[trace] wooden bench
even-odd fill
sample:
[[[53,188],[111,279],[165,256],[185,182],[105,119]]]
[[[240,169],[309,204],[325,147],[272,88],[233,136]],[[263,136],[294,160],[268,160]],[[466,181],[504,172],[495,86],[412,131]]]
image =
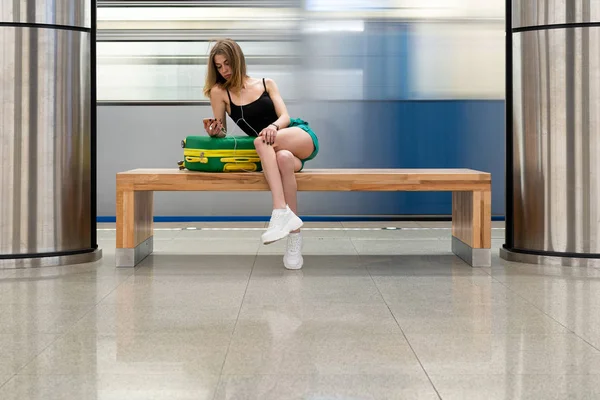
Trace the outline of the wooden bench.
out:
[[[489,173],[466,169],[309,169],[296,174],[298,191],[452,191],[452,251],[470,265],[476,267],[491,266],[491,177]],[[116,266],[121,267],[132,267],[136,265],[153,251],[153,191],[269,191],[263,173],[208,173],[184,171],[177,169],[136,169],[117,174],[116,205],[117,236],[116,241]]]

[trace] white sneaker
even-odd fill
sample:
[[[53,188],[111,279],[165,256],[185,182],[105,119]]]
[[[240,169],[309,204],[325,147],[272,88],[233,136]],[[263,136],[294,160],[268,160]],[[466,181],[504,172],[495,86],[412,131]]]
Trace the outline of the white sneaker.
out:
[[[285,268],[292,270],[296,270],[302,268],[303,262],[303,258],[301,253],[302,247],[302,236],[300,232],[296,233],[290,233],[287,239],[287,243],[286,250],[283,260]]]
[[[262,235],[263,244],[269,244],[284,238],[292,231],[299,229],[303,225],[303,221],[293,213],[287,204],[285,209],[277,209],[273,210],[269,225],[266,231]]]

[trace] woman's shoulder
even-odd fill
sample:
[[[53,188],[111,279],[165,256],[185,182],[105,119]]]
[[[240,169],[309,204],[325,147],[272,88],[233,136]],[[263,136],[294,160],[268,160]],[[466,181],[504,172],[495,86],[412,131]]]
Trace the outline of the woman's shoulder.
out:
[[[226,91],[224,87],[219,83],[217,83],[211,87],[211,93],[215,92],[213,93],[220,95],[225,93]]]
[[[210,94],[210,98],[216,100],[224,98],[226,94],[226,90],[221,84],[217,83],[211,89]]]
[[[268,91],[273,90],[277,90],[277,85],[274,79],[265,77],[263,80],[265,84]]]

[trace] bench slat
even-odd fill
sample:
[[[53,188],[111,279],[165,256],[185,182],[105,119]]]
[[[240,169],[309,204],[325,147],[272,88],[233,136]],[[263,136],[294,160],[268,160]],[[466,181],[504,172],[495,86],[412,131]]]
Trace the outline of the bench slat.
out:
[[[466,169],[316,169],[306,170],[295,174],[299,191],[468,191],[489,189],[491,182],[491,174],[479,171]],[[210,173],[183,171],[176,169],[137,169],[116,174],[118,184],[129,187],[135,191],[264,191],[269,189],[263,173]]]

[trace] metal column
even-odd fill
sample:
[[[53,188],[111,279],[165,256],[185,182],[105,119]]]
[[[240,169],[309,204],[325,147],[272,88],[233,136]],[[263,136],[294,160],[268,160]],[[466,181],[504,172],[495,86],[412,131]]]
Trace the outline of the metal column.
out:
[[[577,266],[600,265],[600,0],[511,0],[507,0],[507,201],[506,242],[500,252],[501,258],[519,262]]]
[[[96,242],[96,164],[95,39],[95,0],[3,0],[0,7],[0,268],[48,266],[95,261],[102,256]]]

